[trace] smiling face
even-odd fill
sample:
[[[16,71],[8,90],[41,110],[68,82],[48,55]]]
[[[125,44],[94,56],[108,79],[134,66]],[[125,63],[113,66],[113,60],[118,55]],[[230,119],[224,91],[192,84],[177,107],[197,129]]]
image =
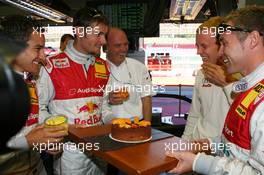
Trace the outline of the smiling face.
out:
[[[77,33],[77,39],[74,43],[74,47],[80,52],[86,54],[90,54],[95,56],[99,56],[100,55],[101,47],[106,44],[106,39],[105,37],[108,31],[108,26],[102,23],[97,23],[99,24],[93,23],[90,28],[91,30],[87,31],[85,30],[80,33]]]
[[[15,69],[18,71],[23,72],[29,72],[35,75],[38,75],[40,68],[41,64],[44,64],[45,62],[45,56],[44,52],[45,38],[43,34],[40,35],[39,33],[32,33],[29,38],[27,42],[27,46],[16,58],[14,68]]]
[[[109,32],[108,36],[107,45],[107,59],[111,61],[113,63],[118,66],[119,65],[125,60],[128,50],[129,46],[127,37],[125,33],[121,30],[116,28],[112,28]]]
[[[223,62],[225,63],[227,70],[228,73],[235,73],[240,72],[244,75],[246,75],[248,74],[247,67],[250,67],[251,63],[250,64],[250,59],[248,59],[249,55],[248,54],[248,39],[247,37],[244,41],[240,41],[237,35],[236,36],[236,32],[226,32],[222,35],[221,36],[221,44],[223,47],[223,55],[224,53]],[[229,22],[228,24],[232,26],[233,26],[233,24]]]
[[[196,36],[196,40],[197,54],[199,54],[202,58],[203,62],[207,62],[216,64],[218,60],[222,55],[222,50],[220,46],[216,44],[216,38],[214,37],[209,33],[207,34],[197,33]]]

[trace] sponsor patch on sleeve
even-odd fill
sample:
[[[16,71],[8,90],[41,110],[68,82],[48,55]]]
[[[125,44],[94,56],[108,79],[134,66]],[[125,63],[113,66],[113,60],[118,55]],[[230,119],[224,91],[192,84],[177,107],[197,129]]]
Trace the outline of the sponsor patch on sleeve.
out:
[[[248,107],[251,103],[251,101],[252,103],[264,88],[264,85],[260,83],[258,83],[248,94],[245,98],[241,103],[245,108],[249,108]]]
[[[239,115],[241,117],[244,119],[246,118],[246,114],[247,114],[246,110],[244,109],[239,105],[236,109],[236,111]]]
[[[53,61],[54,68],[65,68],[70,67],[69,61],[68,58],[58,58],[60,59],[55,59],[51,60]]]
[[[99,73],[95,73],[95,77],[98,78],[107,79],[108,77],[108,75],[106,74]]]
[[[106,69],[105,64],[99,63],[101,62],[96,62],[95,65],[95,69],[96,73],[105,74],[106,74]]]

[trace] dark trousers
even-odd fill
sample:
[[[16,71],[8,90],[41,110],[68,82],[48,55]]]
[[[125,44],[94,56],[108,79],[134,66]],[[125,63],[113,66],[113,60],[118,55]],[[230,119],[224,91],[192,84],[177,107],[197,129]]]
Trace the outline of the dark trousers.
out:
[[[53,155],[49,154],[46,152],[42,152],[41,154],[41,158],[43,162],[45,169],[47,173],[47,175],[53,175]]]

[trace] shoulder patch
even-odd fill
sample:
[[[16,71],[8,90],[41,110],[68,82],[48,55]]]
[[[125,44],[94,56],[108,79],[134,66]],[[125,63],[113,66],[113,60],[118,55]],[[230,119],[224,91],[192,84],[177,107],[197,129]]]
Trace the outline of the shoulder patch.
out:
[[[210,82],[205,78],[202,80],[202,87],[211,87],[212,86]]]
[[[95,63],[95,69],[96,73],[105,74],[107,73],[107,71],[106,68],[107,70],[106,61],[100,58],[96,58]]]
[[[257,103],[264,98],[264,89],[262,89],[254,101],[254,104],[258,104]]]
[[[254,101],[254,104],[255,102],[258,96],[259,97],[261,93],[262,95],[262,93],[264,89],[264,88],[263,84],[259,83],[248,93],[248,94],[245,98],[241,103],[245,108],[249,108],[247,107],[251,104],[250,103]]]
[[[69,61],[67,57],[63,58],[52,59],[52,61],[55,69],[56,68],[65,68],[70,67]]]

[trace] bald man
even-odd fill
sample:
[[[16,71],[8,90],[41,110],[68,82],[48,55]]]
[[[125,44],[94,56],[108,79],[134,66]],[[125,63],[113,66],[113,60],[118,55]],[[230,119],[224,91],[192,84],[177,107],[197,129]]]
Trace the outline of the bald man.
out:
[[[151,121],[152,107],[152,100],[151,96],[155,94],[152,90],[152,85],[150,77],[145,65],[134,59],[126,57],[128,51],[129,43],[126,35],[124,31],[118,28],[111,28],[107,36],[107,61],[109,66],[110,72],[110,76],[106,90],[104,98],[103,107],[103,119],[104,123],[108,123],[110,121],[114,118],[131,118],[137,116],[141,119],[147,120]],[[128,92],[129,96],[125,98],[118,91],[125,88]]]

